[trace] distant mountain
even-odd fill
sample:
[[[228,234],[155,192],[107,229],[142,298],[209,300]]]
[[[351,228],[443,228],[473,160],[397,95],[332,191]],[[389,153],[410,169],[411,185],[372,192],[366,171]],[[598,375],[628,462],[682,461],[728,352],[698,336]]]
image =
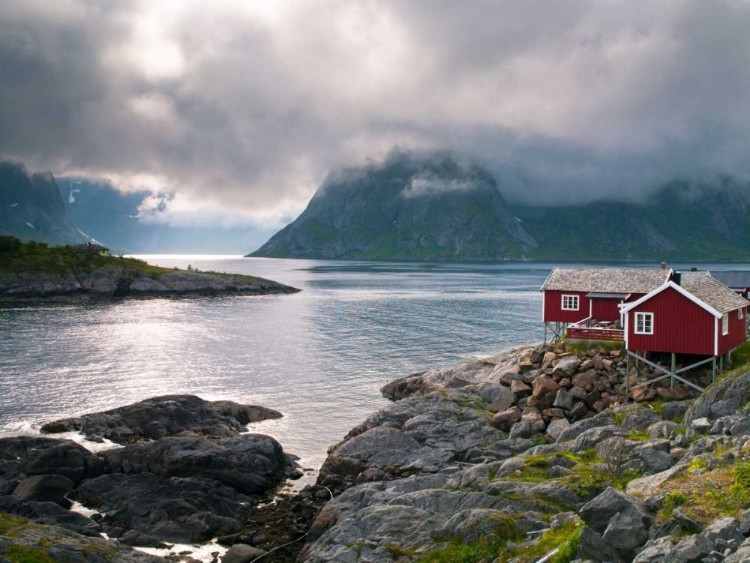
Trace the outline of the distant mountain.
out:
[[[80,244],[91,240],[80,231],[67,215],[54,177],[48,172],[30,174],[22,164],[10,162],[0,162],[0,234],[16,236],[22,240],[35,240],[55,244]]]
[[[460,164],[448,155],[418,156],[398,153],[381,164],[331,175],[314,196],[304,212],[250,256],[309,258],[366,259],[496,260],[501,259],[593,260],[750,261],[750,185],[725,178],[711,184],[672,181],[641,202],[602,200],[583,205],[560,206],[544,204],[532,206],[506,203],[490,173],[475,165]]]
[[[459,162],[447,154],[416,155],[405,153],[394,153],[383,163],[331,174],[316,193],[303,213],[292,223],[281,230],[250,256],[323,258],[332,259],[373,259],[496,260],[525,257],[538,248],[537,243],[508,209],[492,176],[478,165]]]
[[[574,260],[626,260],[745,261],[750,259],[750,185],[724,178],[712,184],[677,181],[667,184],[640,203],[601,200],[580,206],[512,206],[513,213],[523,220],[524,227],[539,242],[539,247],[532,255],[535,259]]]

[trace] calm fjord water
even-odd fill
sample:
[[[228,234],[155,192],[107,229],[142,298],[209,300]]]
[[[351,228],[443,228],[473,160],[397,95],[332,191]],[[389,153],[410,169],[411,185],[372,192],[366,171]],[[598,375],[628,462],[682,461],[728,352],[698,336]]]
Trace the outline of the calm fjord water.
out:
[[[212,299],[154,300],[76,305],[22,305],[0,311],[0,433],[4,435],[32,432],[47,420],[111,408],[162,394],[193,393],[207,399],[225,399],[274,407],[284,413],[284,419],[253,425],[253,429],[274,435],[288,452],[301,456],[305,467],[321,465],[328,446],[340,440],[349,429],[386,403],[378,389],[388,381],[425,368],[447,366],[473,354],[493,354],[512,346],[541,339],[539,288],[550,266],[542,264],[443,264],[342,262],[204,257],[147,256],[148,261],[165,266],[255,274],[303,289],[297,295]]]
[[[300,456],[305,467],[319,467],[330,445],[340,440],[350,429],[387,402],[378,393],[383,383],[419,370],[449,366],[471,355],[492,355],[510,347],[542,340],[540,288],[552,264],[534,263],[447,264],[250,259],[235,257],[147,256],[148,261],[164,266],[255,274],[303,289],[297,295],[214,299],[153,300],[73,305],[19,305],[0,310],[0,436],[34,432],[44,421],[108,409],[158,395],[190,392],[206,399],[224,399],[273,407],[284,413],[284,419],[252,425],[250,429],[274,435],[288,452]]]

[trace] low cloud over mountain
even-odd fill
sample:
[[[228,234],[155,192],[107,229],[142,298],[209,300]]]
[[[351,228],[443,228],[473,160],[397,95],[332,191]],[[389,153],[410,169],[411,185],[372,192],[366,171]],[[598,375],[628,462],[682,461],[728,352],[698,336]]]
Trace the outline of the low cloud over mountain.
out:
[[[24,161],[31,170],[50,170],[57,175],[109,179],[121,190],[149,189],[177,192],[183,213],[208,207],[252,221],[282,224],[300,212],[330,169],[380,159],[395,146],[423,150],[446,149],[486,164],[510,201],[583,202],[616,194],[632,197],[674,178],[714,178],[720,173],[748,179],[750,137],[749,4],[737,2],[668,1],[656,3],[576,1],[478,2],[463,4],[450,1],[381,2],[329,1],[177,2],[158,0],[113,3],[100,0],[0,1],[0,157]]]

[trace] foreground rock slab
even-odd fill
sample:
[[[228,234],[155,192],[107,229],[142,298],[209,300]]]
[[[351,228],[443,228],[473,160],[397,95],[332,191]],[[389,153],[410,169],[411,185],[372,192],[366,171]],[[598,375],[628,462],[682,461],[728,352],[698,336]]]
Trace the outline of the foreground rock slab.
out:
[[[8,516],[0,513],[0,560],[10,561],[45,562],[50,561],[72,563],[165,563],[164,559],[135,550],[116,541],[106,540],[100,537],[90,537],[82,536],[63,527],[33,523],[23,518]]]
[[[186,432],[192,432],[204,435],[225,437],[233,436],[242,431],[246,424],[283,417],[278,411],[261,406],[243,405],[230,401],[207,401],[192,395],[169,395],[149,399],[130,405],[98,413],[55,421],[42,426],[41,431],[48,434],[76,431],[80,432],[92,440],[110,440],[118,444],[126,444],[149,439],[153,440]]]
[[[163,547],[164,543],[197,543],[220,537],[262,538],[251,519],[258,504],[269,501],[282,481],[302,475],[292,457],[286,454],[279,443],[272,437],[246,432],[245,424],[282,416],[275,410],[224,401],[205,401],[196,396],[176,395],[150,399],[113,410],[55,422],[44,426],[47,432],[79,431],[94,440],[111,440],[125,445],[93,453],[75,442],[44,437],[23,437],[0,439],[0,511],[24,517],[43,524],[60,526],[80,535],[96,537],[103,533],[126,544],[149,547]],[[74,501],[99,512],[90,518],[71,510]]]

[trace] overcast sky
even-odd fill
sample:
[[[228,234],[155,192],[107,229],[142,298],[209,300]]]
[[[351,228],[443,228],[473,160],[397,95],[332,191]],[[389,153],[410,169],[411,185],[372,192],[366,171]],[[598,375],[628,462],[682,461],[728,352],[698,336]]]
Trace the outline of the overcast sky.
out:
[[[381,158],[395,146],[417,149],[451,149],[491,168],[507,198],[533,202],[602,197],[609,194],[637,194],[671,178],[710,178],[725,172],[746,179],[750,173],[750,2],[665,1],[418,1],[146,0],[142,1],[0,0],[0,156],[24,161],[30,169],[111,179],[121,189],[150,187],[173,190],[172,213],[188,218],[206,213],[226,219],[250,218],[267,227],[299,214],[329,170]]]

